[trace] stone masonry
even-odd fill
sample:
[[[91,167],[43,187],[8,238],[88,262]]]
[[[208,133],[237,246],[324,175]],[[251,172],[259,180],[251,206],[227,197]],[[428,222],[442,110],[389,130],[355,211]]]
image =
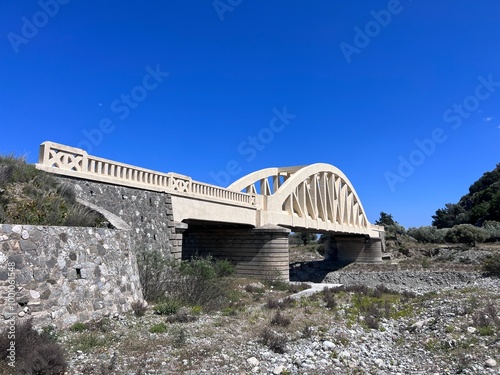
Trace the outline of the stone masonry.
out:
[[[101,318],[105,316],[130,310],[132,301],[142,300],[142,296],[135,253],[131,246],[130,232],[121,230],[73,227],[56,227],[1,224],[0,229],[0,300],[1,312],[5,320],[11,318],[32,318],[34,325],[39,327],[54,323],[59,328],[70,326],[74,322]],[[8,265],[13,266],[15,272],[8,272]]]
[[[150,191],[85,180],[57,176],[59,180],[72,186],[75,190],[78,198],[103,208],[117,216],[127,223],[131,230],[130,236],[136,252],[148,250],[158,250],[173,260],[180,260],[182,247],[182,231],[187,225],[180,223],[174,223],[171,198],[170,194]]]

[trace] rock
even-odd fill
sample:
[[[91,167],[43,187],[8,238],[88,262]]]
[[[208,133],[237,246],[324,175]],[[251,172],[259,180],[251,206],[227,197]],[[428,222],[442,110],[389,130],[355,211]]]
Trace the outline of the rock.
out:
[[[282,374],[285,368],[285,367],[281,365],[279,366],[278,366],[273,369],[273,373],[274,375],[278,375]]]
[[[333,350],[335,348],[335,344],[332,342],[327,340],[323,342],[323,349],[326,350]]]
[[[258,359],[254,357],[251,357],[247,359],[247,363],[252,366],[254,367],[259,365],[259,363],[260,363]]]
[[[30,296],[34,299],[39,299],[40,297],[40,292],[39,292],[35,290],[30,290]]]
[[[490,358],[486,360],[484,366],[489,368],[493,368],[497,366],[497,363],[495,359],[491,358]]]
[[[346,359],[351,357],[351,355],[349,351],[345,350],[339,353],[339,357],[343,358],[347,358]]]
[[[473,334],[478,330],[474,327],[467,327],[467,332],[471,334]]]
[[[375,365],[380,368],[384,366],[384,361],[382,359],[378,358],[374,360]]]

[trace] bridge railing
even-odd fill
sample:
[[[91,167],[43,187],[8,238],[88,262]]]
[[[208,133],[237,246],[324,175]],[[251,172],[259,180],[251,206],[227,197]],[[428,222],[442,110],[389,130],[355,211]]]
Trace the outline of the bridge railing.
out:
[[[195,181],[189,177],[173,173],[164,173],[142,168],[89,155],[85,150],[51,142],[43,142],[40,147],[38,169],[44,170],[51,173],[108,183],[156,191],[165,191],[172,194],[192,196],[212,200],[223,200],[237,205],[256,206],[256,195],[232,191],[217,186]]]

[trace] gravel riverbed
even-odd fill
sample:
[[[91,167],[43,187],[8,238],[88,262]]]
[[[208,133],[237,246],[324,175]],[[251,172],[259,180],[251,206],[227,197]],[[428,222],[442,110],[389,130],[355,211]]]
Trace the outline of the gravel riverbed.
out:
[[[486,278],[471,270],[422,269],[418,270],[375,270],[371,267],[366,270],[335,271],[326,276],[325,281],[350,285],[362,284],[374,287],[382,283],[391,289],[417,293],[416,297],[402,297],[385,309],[392,312],[380,317],[376,329],[367,327],[368,317],[353,309],[359,299],[354,291],[337,296],[334,307],[328,308],[324,300],[317,295],[299,298],[295,303],[282,307],[281,314],[291,321],[287,327],[270,323],[278,310],[265,307],[266,300],[285,296],[282,292],[268,289],[258,294],[246,291],[245,282],[240,285],[241,293],[247,299],[244,305],[231,312],[195,315],[196,321],[181,323],[168,323],[165,316],[155,315],[150,308],[144,317],[137,317],[132,314],[111,317],[95,331],[75,332],[63,331],[58,339],[68,353],[69,374],[312,374],[499,374],[500,346],[500,279]],[[164,323],[164,333],[150,333],[151,327]]]

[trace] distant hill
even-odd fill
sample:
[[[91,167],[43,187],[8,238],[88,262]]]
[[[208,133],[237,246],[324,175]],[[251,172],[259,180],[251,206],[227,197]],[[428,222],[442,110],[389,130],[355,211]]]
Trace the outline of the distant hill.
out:
[[[437,210],[435,215],[432,216],[433,220],[433,226],[440,228],[450,228],[458,224],[471,224],[479,226],[486,220],[500,221],[500,162],[493,171],[485,173],[475,182],[470,186],[468,194],[462,196],[458,203],[447,203],[444,208]]]

